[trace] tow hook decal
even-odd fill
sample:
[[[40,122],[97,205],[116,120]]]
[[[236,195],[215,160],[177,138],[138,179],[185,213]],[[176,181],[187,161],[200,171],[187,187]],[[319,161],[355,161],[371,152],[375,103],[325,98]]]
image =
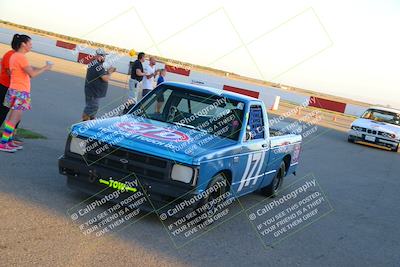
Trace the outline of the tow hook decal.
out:
[[[134,193],[137,192],[137,189],[133,187],[131,187],[124,183],[117,181],[115,181],[111,179],[107,181],[108,180],[99,179],[99,183],[107,185],[110,189],[111,188],[118,190],[122,192],[129,191]]]

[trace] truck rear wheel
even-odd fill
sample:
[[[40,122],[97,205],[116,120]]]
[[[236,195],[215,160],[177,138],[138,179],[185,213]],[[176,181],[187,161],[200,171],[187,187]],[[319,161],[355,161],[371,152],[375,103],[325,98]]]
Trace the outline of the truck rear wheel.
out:
[[[277,196],[278,192],[282,186],[283,182],[283,179],[285,175],[286,169],[285,162],[282,161],[278,170],[277,171],[275,176],[269,185],[262,189],[262,193],[267,197],[272,197],[272,198]]]

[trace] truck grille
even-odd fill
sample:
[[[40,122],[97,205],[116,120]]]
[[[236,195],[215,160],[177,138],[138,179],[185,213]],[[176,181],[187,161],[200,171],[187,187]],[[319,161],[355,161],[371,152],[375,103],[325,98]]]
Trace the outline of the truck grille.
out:
[[[100,153],[97,153],[95,149],[89,151],[85,156],[86,160],[89,165],[95,164],[125,172],[134,174],[139,177],[151,178],[160,180],[169,179],[171,167],[172,163],[167,160],[144,154],[138,152],[130,151],[122,148],[109,146],[108,148]]]

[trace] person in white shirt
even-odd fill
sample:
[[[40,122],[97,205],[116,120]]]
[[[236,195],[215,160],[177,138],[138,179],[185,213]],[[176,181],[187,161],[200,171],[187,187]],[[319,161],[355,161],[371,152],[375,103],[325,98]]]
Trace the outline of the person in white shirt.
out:
[[[143,97],[147,94],[152,90],[153,90],[154,78],[158,75],[158,71],[156,71],[155,64],[156,66],[156,61],[154,57],[150,57],[149,60],[149,64],[144,67],[144,71],[145,75],[143,78],[142,85],[143,90],[142,91],[142,97]]]

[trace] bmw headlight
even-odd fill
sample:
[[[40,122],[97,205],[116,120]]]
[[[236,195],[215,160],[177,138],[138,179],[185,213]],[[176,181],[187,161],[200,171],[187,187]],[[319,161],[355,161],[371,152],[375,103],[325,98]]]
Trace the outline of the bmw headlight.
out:
[[[84,155],[86,152],[86,140],[80,138],[74,137],[72,137],[70,144],[70,152],[81,155]]]
[[[396,135],[395,134],[383,132],[382,135],[383,136],[389,138],[396,139]]]
[[[178,164],[174,164],[173,169],[172,167],[171,179],[177,181],[183,182],[186,183],[190,183],[194,177],[196,172],[196,170],[190,167],[185,166]]]

